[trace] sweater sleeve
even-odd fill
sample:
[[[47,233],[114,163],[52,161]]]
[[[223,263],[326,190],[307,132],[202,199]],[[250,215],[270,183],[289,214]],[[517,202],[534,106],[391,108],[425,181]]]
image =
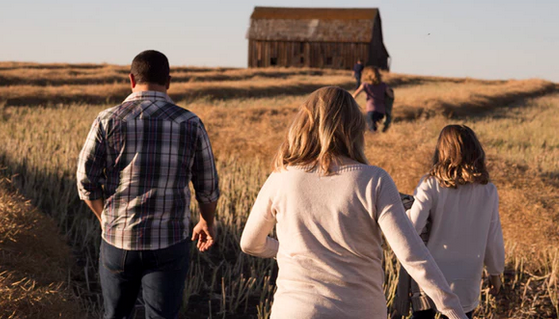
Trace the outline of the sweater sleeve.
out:
[[[276,220],[273,213],[272,204],[272,176],[270,176],[260,191],[254,204],[242,234],[240,244],[242,251],[248,254],[260,257],[267,258],[275,257],[279,248],[279,241],[268,236],[276,224]]]
[[[426,224],[430,214],[431,209],[433,206],[433,201],[434,197],[432,195],[432,185],[427,178],[422,178],[414,193],[414,201],[412,206],[406,213],[418,233],[421,233]]]
[[[505,254],[503,237],[499,214],[499,200],[497,192],[495,190],[494,202],[493,207],[491,224],[489,230],[484,262],[490,275],[500,275],[504,270]]]
[[[385,172],[385,176],[381,177],[376,188],[376,207],[378,215],[378,223],[387,241],[404,268],[434,302],[438,310],[449,318],[467,318],[464,313],[459,299],[451,290],[442,273],[406,215],[403,206],[400,201],[397,189],[391,178]]]

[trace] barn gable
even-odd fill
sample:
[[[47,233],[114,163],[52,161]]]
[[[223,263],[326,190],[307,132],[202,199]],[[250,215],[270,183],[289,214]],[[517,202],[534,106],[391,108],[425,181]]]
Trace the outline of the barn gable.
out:
[[[285,66],[325,67],[334,68],[351,68],[358,58],[364,59],[365,63],[375,65],[386,69],[388,54],[382,42],[382,34],[378,9],[291,8],[255,7],[247,35],[249,42],[249,67]]]

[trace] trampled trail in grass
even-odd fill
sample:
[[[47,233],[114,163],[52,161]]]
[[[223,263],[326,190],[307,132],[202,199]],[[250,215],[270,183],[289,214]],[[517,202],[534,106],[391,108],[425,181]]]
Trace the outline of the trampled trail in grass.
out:
[[[538,80],[516,81],[486,81],[400,75],[389,74],[385,78],[396,87],[395,121],[387,134],[366,134],[366,154],[372,164],[389,171],[401,192],[411,193],[422,175],[427,171],[438,133],[443,126],[452,123],[465,123],[476,131],[488,154],[490,174],[499,191],[501,199],[501,216],[507,249],[507,267],[504,292],[497,298],[490,297],[484,285],[481,304],[475,318],[558,318],[559,236],[556,225],[559,220],[559,141],[555,127],[559,119],[559,95],[551,93],[557,84]],[[229,80],[184,82],[175,84],[179,104],[197,113],[206,125],[217,157],[223,195],[218,206],[219,234],[218,245],[207,254],[199,254],[194,249],[183,314],[191,318],[202,318],[222,316],[229,318],[265,318],[271,304],[274,289],[275,261],[252,258],[240,252],[238,241],[252,203],[270,169],[269,163],[298,107],[315,86],[345,82],[351,88],[351,77],[334,72],[321,75],[278,69],[277,73],[294,72],[277,77],[254,75],[256,71],[229,69],[182,69],[186,72],[196,73],[201,77],[210,74],[228,74]],[[59,105],[60,101],[50,103],[50,107],[4,105],[0,110],[0,166],[24,195],[55,220],[79,257],[80,274],[73,273],[71,278],[90,283],[89,297],[100,293],[95,285],[99,227],[93,215],[77,198],[74,173],[78,154],[95,115],[114,103],[87,104],[73,88],[87,86],[70,84],[56,89],[68,88],[71,104]],[[397,276],[397,264],[391,252],[386,250],[386,299],[391,302]],[[95,84],[88,89],[91,94],[101,96],[113,88],[125,96],[129,93],[125,84]],[[74,65],[73,69],[94,76],[96,70],[106,70],[108,66]],[[47,70],[63,70],[68,66],[48,65]],[[230,80],[244,73],[251,78],[243,80]],[[126,69],[120,66],[115,72],[126,75]],[[10,65],[0,64],[0,71],[9,69]],[[44,99],[52,98],[44,87]],[[4,93],[0,89],[0,100],[6,100]],[[364,100],[361,96],[357,101],[364,106]],[[19,94],[15,86],[9,91]],[[21,64],[10,66],[21,69]]]
[[[80,300],[73,292],[69,286],[68,275],[73,266],[73,257],[63,238],[58,233],[57,225],[51,219],[35,209],[29,202],[16,192],[6,179],[0,177],[0,252],[0,318],[10,318],[49,319],[57,317],[66,318],[88,318],[87,313]]]

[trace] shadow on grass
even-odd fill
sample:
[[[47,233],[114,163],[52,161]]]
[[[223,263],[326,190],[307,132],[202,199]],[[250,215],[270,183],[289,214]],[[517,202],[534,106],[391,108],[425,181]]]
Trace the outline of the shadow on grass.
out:
[[[199,70],[184,68],[173,69],[173,72],[181,72],[177,74],[171,73],[172,79],[172,83],[197,82],[226,81],[244,81],[259,77],[260,78],[285,79],[294,76],[308,75],[309,76],[324,76],[328,71],[318,69],[304,70],[291,69],[288,71],[279,71],[275,72],[265,71],[252,71],[245,74],[230,74],[222,73],[231,69],[201,69]],[[113,75],[92,77],[90,73],[83,73],[84,77],[80,77],[75,73],[75,77],[63,78],[50,78],[52,79],[37,77],[15,77],[3,76],[0,72],[0,85],[8,86],[21,85],[46,86],[77,85],[92,85],[103,84],[128,83],[128,78],[129,70],[114,70],[108,69],[113,73],[117,73],[120,75]]]
[[[271,85],[263,87],[239,87],[213,86],[209,85],[202,87],[175,93],[171,90],[170,97],[176,101],[190,101],[202,98],[210,100],[219,100],[235,98],[266,98],[278,96],[299,96],[306,95],[324,86],[328,85],[328,83],[323,84],[301,83],[303,84],[279,85]],[[25,96],[11,97],[3,100],[4,106],[45,106],[61,104],[114,104],[121,103],[130,92],[130,88],[123,81],[121,86],[112,89],[105,95],[99,95],[99,93],[84,93],[69,95],[37,96],[23,95]],[[388,79],[387,83],[394,88],[443,81],[447,81],[443,78],[438,78],[407,77],[401,78]],[[338,85],[352,93],[355,88],[355,82],[349,78],[348,81]],[[285,73],[277,73],[263,72],[262,75],[257,72],[255,76],[277,77],[282,78]],[[412,118],[417,118],[414,113]],[[311,71],[316,73],[321,71]]]
[[[428,101],[427,104],[431,103],[426,107],[419,107],[402,104],[396,107],[402,110],[395,117],[394,122],[402,121],[411,122],[421,118],[429,118],[438,115],[443,115],[449,118],[461,118],[465,117],[474,118],[480,118],[494,115],[493,113],[496,109],[503,108],[513,108],[522,107],[527,99],[534,98],[545,95],[559,92],[559,86],[553,83],[550,83],[540,88],[532,91],[524,92],[506,92],[494,96],[480,95],[472,95],[471,101],[454,103],[443,102],[438,100]]]

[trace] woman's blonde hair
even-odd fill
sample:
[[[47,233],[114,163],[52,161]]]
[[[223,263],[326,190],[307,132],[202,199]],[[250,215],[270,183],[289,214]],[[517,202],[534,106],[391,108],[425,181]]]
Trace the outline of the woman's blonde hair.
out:
[[[363,81],[369,83],[373,85],[378,85],[383,82],[382,81],[382,77],[378,68],[369,66],[364,68],[363,73]]]
[[[488,184],[489,180],[489,174],[486,168],[485,159],[485,153],[478,139],[472,129],[464,125],[449,125],[443,128],[439,136],[433,159],[433,165],[429,173],[430,176],[434,176],[443,187],[455,188],[459,185],[470,183]]]
[[[332,173],[331,166],[332,162],[339,162],[339,157],[344,156],[364,164],[369,164],[364,154],[364,133],[366,125],[363,115],[358,105],[350,94],[342,88],[332,86],[315,90],[300,107],[299,111],[289,128],[288,132],[275,157],[273,166],[275,170],[285,169],[286,166],[308,166],[308,170],[319,169],[325,176]]]

